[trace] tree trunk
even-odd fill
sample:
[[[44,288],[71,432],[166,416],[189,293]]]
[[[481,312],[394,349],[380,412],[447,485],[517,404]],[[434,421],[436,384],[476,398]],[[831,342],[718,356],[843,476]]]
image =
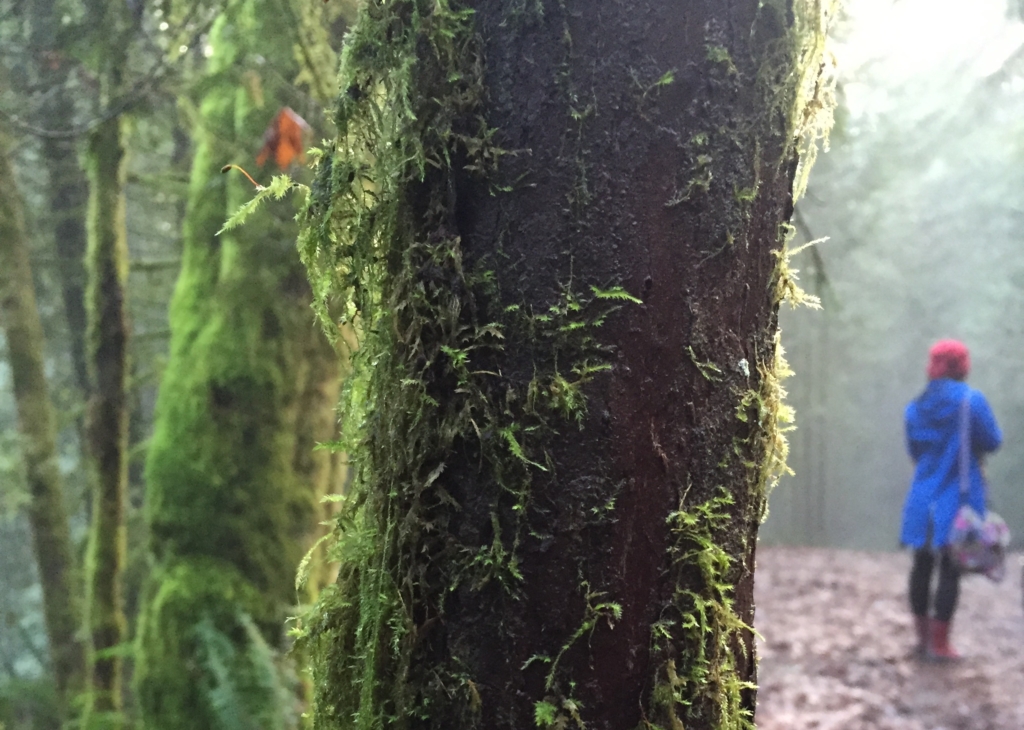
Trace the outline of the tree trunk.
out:
[[[793,290],[783,253],[800,145],[812,144],[826,86],[818,83],[825,13],[819,3],[547,0],[451,2],[395,0],[367,5],[344,53],[336,146],[320,164],[300,244],[317,292],[350,298],[366,325],[345,418],[362,418],[355,490],[338,525],[339,580],[305,625],[316,688],[315,727],[693,729],[753,727],[755,665],[752,633],[754,549],[767,489],[783,459],[776,315],[781,294]]]
[[[77,385],[83,396],[87,396],[89,385],[85,348],[85,335],[87,324],[84,299],[85,283],[84,261],[86,248],[86,238],[84,222],[88,188],[77,161],[76,145],[65,140],[46,139],[42,146],[48,177],[49,212],[54,226],[55,248],[71,356]],[[65,93],[56,93],[54,106],[64,107],[55,109],[45,117],[51,125],[56,120],[63,120],[68,127],[72,119],[70,101]]]
[[[86,427],[88,452],[94,477],[91,524],[86,557],[88,627],[92,638],[92,652],[89,715],[107,717],[115,724],[122,707],[122,658],[119,649],[127,637],[122,595],[122,580],[126,557],[126,527],[128,424],[127,361],[128,329],[125,300],[128,265],[128,253],[125,220],[125,157],[123,121],[118,116],[103,123],[89,134],[87,159],[90,187],[88,222],[87,356],[91,370],[92,387]]]
[[[84,260],[86,249],[85,212],[88,195],[88,185],[78,161],[76,140],[46,137],[41,142],[48,179],[47,191],[49,212],[47,221],[53,228],[57,267],[65,313],[68,341],[76,382],[83,396],[88,395],[89,383],[85,349],[85,334],[87,327],[84,297],[85,281]],[[61,40],[61,13],[59,5],[49,0],[33,0],[26,4],[25,16],[29,26],[29,42],[36,66],[36,85],[43,92],[35,124],[46,129],[68,129],[75,125],[74,101],[65,87],[74,62],[65,55]]]
[[[65,710],[73,694],[80,689],[84,671],[84,649],[77,635],[81,617],[74,561],[56,449],[56,417],[49,396],[45,374],[43,334],[36,301],[20,199],[8,153],[8,140],[0,134],[0,188],[6,192],[0,197],[0,320],[3,326],[12,373],[30,497],[29,516],[43,597],[43,607],[55,683]]]
[[[182,269],[171,307],[171,355],[161,384],[146,470],[146,514],[154,562],[140,617],[135,681],[141,716],[150,730],[202,730],[235,726],[277,728],[287,722],[289,689],[281,682],[266,648],[281,648],[283,619],[296,603],[295,572],[317,528],[331,471],[328,452],[312,452],[317,441],[332,441],[339,366],[337,356],[312,318],[310,290],[295,252],[294,204],[284,200],[255,213],[243,227],[217,235],[227,219],[253,195],[253,189],[240,174],[221,175],[224,164],[251,160],[259,149],[264,132],[281,105],[295,104],[294,90],[283,81],[295,78],[293,21],[274,0],[239,0],[229,3],[209,35],[213,49],[204,94],[185,225]],[[258,54],[269,61],[265,68],[252,61]],[[266,183],[272,170],[255,173]]]
[[[123,597],[123,577],[127,556],[127,530],[126,525],[129,433],[128,356],[129,325],[127,320],[126,289],[129,267],[126,220],[127,119],[114,108],[125,91],[129,45],[136,29],[127,4],[116,0],[90,0],[87,4],[87,20],[94,48],[103,120],[88,133],[84,161],[89,184],[86,266],[86,355],[91,383],[85,428],[87,452],[93,478],[90,532],[86,553],[87,626],[92,639],[88,699],[82,723],[87,727],[123,727],[123,649],[128,636]]]

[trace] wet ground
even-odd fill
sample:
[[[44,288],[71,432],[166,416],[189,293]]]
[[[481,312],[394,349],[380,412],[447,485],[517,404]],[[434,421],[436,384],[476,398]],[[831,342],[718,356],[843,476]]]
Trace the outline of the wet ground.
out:
[[[953,643],[966,658],[955,665],[925,665],[912,657],[914,638],[905,585],[910,563],[909,553],[874,553],[798,548],[761,548],[758,555],[756,624],[760,635],[760,686],[757,725],[763,730],[1024,730],[1024,619],[1019,558],[1012,555],[1006,580],[998,585],[975,575],[962,581],[960,606],[954,621]]]

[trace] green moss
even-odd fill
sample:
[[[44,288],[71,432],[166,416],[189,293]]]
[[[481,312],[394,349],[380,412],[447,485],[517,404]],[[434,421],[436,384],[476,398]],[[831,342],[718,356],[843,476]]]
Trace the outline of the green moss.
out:
[[[341,403],[347,435],[339,445],[351,452],[356,472],[352,489],[344,498],[330,553],[339,563],[339,579],[304,620],[300,634],[316,687],[313,718],[315,728],[400,728],[419,720],[475,716],[481,698],[455,656],[425,654],[430,617],[443,616],[446,597],[459,589],[496,586],[515,596],[519,579],[516,557],[534,477],[553,465],[540,443],[581,416],[586,405],[580,387],[604,366],[606,354],[592,337],[609,302],[594,291],[584,297],[568,283],[548,312],[500,304],[500,285],[486,261],[467,262],[453,219],[454,166],[486,176],[503,156],[482,116],[482,67],[470,12],[452,1],[397,0],[366,5],[343,53],[336,141],[319,160],[299,243],[323,322],[333,330],[332,306],[362,333],[355,370]],[[746,570],[729,556],[745,554],[734,522],[754,522],[763,507],[761,466],[774,446],[779,408],[775,362],[769,352],[759,367],[758,414],[738,448],[740,460],[718,459],[733,476],[741,470],[754,495],[743,495],[744,513],[730,523],[730,497],[720,495],[691,505],[684,495],[670,519],[674,539],[670,556],[678,591],[652,631],[657,666],[650,717],[665,727],[751,728],[752,722],[741,695],[750,689],[737,666],[745,628],[732,606],[734,587]],[[462,507],[446,488],[451,453],[477,464],[474,499],[486,500],[493,528],[483,544],[464,543],[449,531],[451,516]],[[542,727],[579,722],[571,682],[558,674],[558,646],[537,661],[551,661],[545,696],[534,698],[535,721]],[[698,134],[693,139],[691,180],[670,202],[673,206],[711,188],[710,135]],[[514,341],[536,368],[530,384],[513,383],[494,366],[508,341]],[[740,220],[758,187],[759,169],[749,181],[722,180]],[[567,142],[579,140],[591,107],[572,97],[568,78],[559,78],[573,112]],[[578,626],[613,617],[611,602],[592,600]],[[587,204],[586,162],[577,154],[580,172],[570,204]],[[721,374],[694,356],[694,365],[709,379]],[[564,637],[563,652],[582,636],[577,632]],[[777,164],[791,160],[788,141]],[[790,93],[794,79],[779,81]],[[718,242],[732,243],[725,229]],[[793,54],[778,57],[793,66]]]
[[[706,47],[707,60],[714,64],[720,64],[729,75],[737,75],[738,71],[727,48],[723,46],[709,44]]]
[[[593,334],[611,310],[634,299],[620,289],[575,291],[569,281],[547,310],[499,303],[497,278],[482,261],[468,267],[450,222],[453,164],[486,178],[503,154],[480,115],[482,73],[470,12],[450,2],[400,1],[367,5],[343,52],[336,144],[319,162],[300,245],[325,323],[333,328],[327,305],[341,299],[362,334],[354,371],[342,400],[342,422],[353,426],[341,446],[350,452],[356,469],[352,490],[344,499],[331,554],[340,562],[339,579],[304,622],[301,641],[310,660],[315,687],[314,726],[326,728],[381,728],[429,716],[472,718],[479,710],[480,696],[454,656],[434,657],[427,669],[415,660],[421,630],[413,611],[440,616],[447,596],[462,586],[476,592],[495,585],[511,596],[519,590],[518,552],[533,477],[550,468],[550,458],[538,444],[567,423],[581,423],[586,406],[581,388],[609,366]],[[446,529],[459,506],[444,485],[451,453],[468,453],[481,464],[479,494],[491,499],[491,538],[481,545],[464,544]],[[493,365],[508,338],[533,359],[534,377],[527,383],[513,382]],[[585,172],[582,168],[575,204],[586,204]],[[589,111],[574,112],[577,135]]]
[[[318,487],[309,474],[305,422],[322,419],[318,413],[299,412],[311,402],[306,393],[337,377],[337,366],[322,354],[331,351],[314,322],[302,267],[295,254],[294,205],[289,201],[273,201],[252,213],[246,226],[217,235],[227,218],[252,196],[252,187],[240,176],[220,174],[225,163],[245,162],[256,153],[264,131],[279,108],[293,102],[288,81],[299,69],[292,61],[295,41],[274,0],[232,0],[211,29],[212,55],[200,109],[199,142],[192,168],[182,266],[171,307],[171,353],[161,386],[146,466],[146,517],[156,566],[141,611],[136,673],[141,714],[148,728],[220,727],[212,713],[231,704],[232,691],[217,675],[259,653],[240,616],[251,616],[269,648],[282,645],[282,621],[296,603],[295,570],[310,544],[320,513]],[[204,626],[213,653],[204,654],[195,634]],[[257,54],[271,61],[273,75],[252,61]],[[260,718],[268,711],[258,702],[245,711]],[[189,722],[191,704],[207,712]],[[266,181],[270,170],[255,173]]]
[[[242,701],[236,702],[244,719],[245,715],[272,717],[275,696],[268,696],[259,672],[266,673],[266,661],[251,660],[260,639],[246,632],[246,617],[250,617],[272,637],[280,632],[280,609],[274,600],[260,593],[247,576],[229,563],[211,558],[191,558],[159,565],[152,575],[146,609],[138,628],[140,646],[145,650],[136,667],[135,686],[139,705],[148,709],[147,727],[223,730],[231,725],[222,724],[217,701],[218,696],[244,695]],[[230,671],[223,676],[209,667],[229,655]],[[218,640],[222,636],[230,640],[231,649],[225,649]],[[260,727],[278,727],[273,722]],[[280,724],[280,713],[274,719]]]
[[[736,571],[731,554],[733,497],[723,488],[718,496],[693,506],[683,505],[668,517],[674,539],[670,552],[673,563],[682,573],[671,606],[666,608],[652,628],[652,655],[665,657],[655,676],[655,685],[650,696],[651,711],[643,727],[678,729],[697,725],[724,730],[745,730],[754,727],[753,720],[742,699],[742,693],[754,686],[742,679],[736,665],[737,635],[750,630],[735,613],[732,596]],[[673,657],[671,646],[686,648]]]
[[[763,102],[771,113],[766,116],[768,124],[782,129],[789,144],[786,152],[797,155],[799,163],[794,182],[794,199],[799,199],[805,191],[810,170],[816,158],[819,146],[828,148],[828,135],[833,123],[836,75],[833,56],[827,47],[828,30],[838,11],[839,0],[767,0],[760,5],[752,36],[756,46],[764,59],[758,71],[758,84]]]

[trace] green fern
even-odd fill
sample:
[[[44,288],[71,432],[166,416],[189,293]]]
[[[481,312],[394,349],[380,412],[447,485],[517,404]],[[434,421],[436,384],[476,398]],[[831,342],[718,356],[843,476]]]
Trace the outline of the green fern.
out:
[[[202,691],[217,721],[218,728],[225,730],[285,730],[296,725],[298,719],[293,692],[282,668],[278,653],[270,647],[253,621],[247,614],[242,613],[234,618],[241,640],[220,629],[210,616],[205,616],[197,625],[195,629],[203,675],[201,682]]]
[[[622,287],[616,286],[606,290],[600,289],[591,285],[591,291],[597,299],[626,301],[637,304],[643,304],[642,300],[632,295]]]
[[[276,175],[269,186],[257,186],[257,192],[255,196],[244,204],[228,219],[217,233],[218,235],[243,225],[247,218],[253,213],[269,198],[280,200],[291,191],[296,190],[303,194],[304,198],[308,198],[310,187],[296,182],[289,175]],[[231,169],[229,165],[224,171]]]

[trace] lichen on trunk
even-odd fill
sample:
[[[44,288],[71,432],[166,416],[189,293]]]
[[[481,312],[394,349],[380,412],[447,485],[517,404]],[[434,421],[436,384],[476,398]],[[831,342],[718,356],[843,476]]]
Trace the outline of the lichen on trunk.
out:
[[[755,677],[751,624],[754,546],[769,483],[781,468],[778,303],[791,282],[783,254],[794,181],[810,108],[827,88],[817,82],[827,8],[807,2],[672,3],[656,0],[629,3],[390,0],[366,5],[344,51],[336,119],[340,134],[318,163],[299,246],[319,298],[343,297],[359,318],[362,341],[342,408],[357,476],[335,531],[339,578],[303,625],[317,693],[313,724],[319,728],[751,728]]]

